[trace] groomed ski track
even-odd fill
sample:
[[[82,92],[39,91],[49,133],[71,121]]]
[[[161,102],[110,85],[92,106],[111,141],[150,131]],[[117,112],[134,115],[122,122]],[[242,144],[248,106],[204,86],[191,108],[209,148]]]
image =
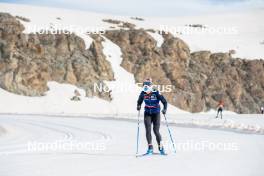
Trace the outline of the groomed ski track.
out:
[[[204,150],[188,149],[184,150],[179,148],[176,155],[168,150],[169,155],[165,156],[135,157],[136,137],[136,124],[134,120],[120,120],[96,118],[74,117],[62,117],[38,115],[0,115],[0,125],[3,129],[0,135],[0,175],[7,176],[48,176],[46,175],[65,176],[72,175],[81,176],[94,175],[92,176],[113,175],[151,175],[155,176],[162,175],[171,175],[171,173],[182,175],[237,175],[244,176],[253,175],[257,176],[263,175],[263,171],[262,167],[264,162],[263,154],[264,140],[264,135],[254,134],[246,134],[229,131],[219,130],[212,130],[197,128],[171,126],[176,144],[192,142],[200,144],[204,141],[211,143],[233,143],[237,146],[237,150],[233,151]],[[67,141],[73,141],[82,143],[86,142],[103,145],[103,150],[81,150],[35,151],[28,150],[28,142],[49,143],[62,140]],[[140,152],[144,153],[146,149],[143,123],[140,123]],[[169,142],[169,138],[166,127],[163,123],[161,130],[163,141]]]

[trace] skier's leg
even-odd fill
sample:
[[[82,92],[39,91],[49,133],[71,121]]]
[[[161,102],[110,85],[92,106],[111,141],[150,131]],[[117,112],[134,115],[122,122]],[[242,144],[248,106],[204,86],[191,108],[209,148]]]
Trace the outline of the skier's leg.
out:
[[[152,119],[153,123],[153,130],[155,134],[158,145],[159,150],[161,155],[165,155],[165,151],[163,146],[161,142],[162,138],[160,132],[159,133],[160,125],[160,113],[153,115]]]
[[[218,108],[217,113],[216,119],[217,117],[218,119],[219,110]]]
[[[151,130],[151,116],[147,114],[144,114],[144,123],[146,131],[146,137],[148,145],[152,145],[152,141]]]
[[[160,114],[158,113],[159,114],[155,114],[152,116],[153,126],[153,130],[156,137],[156,140],[159,146],[161,145],[161,135],[159,131],[160,127]]]
[[[223,109],[220,109],[221,118],[222,120],[222,113]]]

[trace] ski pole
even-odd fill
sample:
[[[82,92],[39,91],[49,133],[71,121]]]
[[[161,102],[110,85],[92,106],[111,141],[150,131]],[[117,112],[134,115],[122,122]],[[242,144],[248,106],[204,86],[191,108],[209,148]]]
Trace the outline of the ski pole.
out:
[[[140,123],[140,119],[139,121],[140,117],[140,109],[138,112],[138,119],[137,132],[137,144],[136,151],[136,155],[138,155],[139,141],[139,133]]]
[[[176,153],[176,149],[175,146],[171,132],[169,127],[167,119],[165,114],[163,114],[165,118],[166,125],[169,133],[172,144],[173,145],[174,153]]]

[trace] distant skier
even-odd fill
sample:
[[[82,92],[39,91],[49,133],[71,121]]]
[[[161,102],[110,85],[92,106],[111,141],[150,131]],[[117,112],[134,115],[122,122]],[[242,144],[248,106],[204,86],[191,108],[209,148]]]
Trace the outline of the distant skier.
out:
[[[220,100],[217,107],[217,114],[216,118],[218,118],[219,113],[221,116],[221,120],[222,118],[222,114],[224,106],[223,100]]]
[[[263,105],[260,109],[262,115],[263,113],[264,115],[264,109]]]
[[[153,122],[153,130],[156,137],[156,140],[158,144],[159,148],[160,154],[165,155],[164,147],[163,146],[161,141],[162,141],[161,135],[159,131],[160,125],[160,108],[159,101],[161,101],[163,105],[163,109],[161,113],[166,114],[167,108],[167,102],[165,98],[156,90],[152,89],[152,83],[151,79],[146,79],[144,83],[143,84],[143,90],[140,94],[137,103],[137,108],[138,112],[141,108],[141,105],[144,100],[145,105],[144,112],[144,123],[146,131],[146,137],[148,144],[148,149],[146,154],[153,154],[153,147],[152,143],[151,128]]]

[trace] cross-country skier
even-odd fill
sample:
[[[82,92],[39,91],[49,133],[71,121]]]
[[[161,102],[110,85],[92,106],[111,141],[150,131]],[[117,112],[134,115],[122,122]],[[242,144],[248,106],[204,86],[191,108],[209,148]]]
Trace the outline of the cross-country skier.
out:
[[[221,116],[221,120],[222,118],[222,112],[224,107],[224,103],[223,100],[220,100],[218,105],[217,108],[217,114],[216,118],[218,118],[219,113]]]
[[[260,109],[262,115],[263,113],[264,115],[264,109],[263,105]]]
[[[156,90],[152,89],[152,83],[151,79],[146,79],[146,80],[143,84],[143,90],[140,94],[137,103],[137,108],[138,112],[141,108],[141,105],[144,100],[145,105],[144,112],[144,123],[146,131],[146,137],[148,144],[148,149],[146,154],[153,154],[153,147],[152,142],[151,127],[153,123],[153,130],[156,137],[156,140],[158,144],[159,148],[160,154],[165,155],[164,147],[163,146],[161,141],[162,141],[161,135],[159,131],[160,125],[160,108],[159,101],[161,101],[163,105],[162,113],[165,115],[167,110],[167,102],[165,98]]]

